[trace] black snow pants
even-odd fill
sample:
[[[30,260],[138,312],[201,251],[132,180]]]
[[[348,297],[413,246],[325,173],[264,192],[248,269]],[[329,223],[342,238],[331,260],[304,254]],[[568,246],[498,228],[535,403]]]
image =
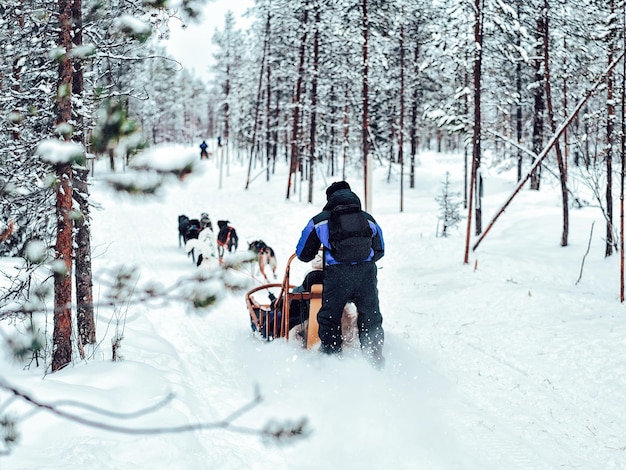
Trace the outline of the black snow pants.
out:
[[[382,326],[382,317],[379,306],[377,284],[377,268],[375,262],[364,262],[355,264],[341,264],[325,266],[324,271],[322,301],[322,307],[318,313],[319,335],[322,344],[320,349],[326,353],[337,353],[341,351],[342,340],[341,331],[341,318],[345,304],[350,301],[354,303],[358,312],[357,322],[361,347],[368,354],[381,353],[384,340],[384,334]]]

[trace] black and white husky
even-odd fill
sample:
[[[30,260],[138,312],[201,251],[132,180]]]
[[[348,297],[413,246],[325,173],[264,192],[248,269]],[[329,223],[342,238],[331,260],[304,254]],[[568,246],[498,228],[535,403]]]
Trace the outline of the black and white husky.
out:
[[[248,249],[257,255],[259,268],[261,273],[266,280],[268,280],[267,276],[265,272],[265,267],[269,265],[273,273],[274,279],[276,279],[276,273],[277,263],[274,250],[270,247],[262,240],[256,240],[248,244]]]

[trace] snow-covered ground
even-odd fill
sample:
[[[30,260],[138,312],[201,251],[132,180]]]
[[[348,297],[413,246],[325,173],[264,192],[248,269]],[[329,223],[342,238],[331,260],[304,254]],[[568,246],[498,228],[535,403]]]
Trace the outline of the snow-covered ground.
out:
[[[465,229],[464,223],[447,238],[436,238],[439,195],[446,170],[451,172],[452,190],[461,192],[463,177],[461,156],[424,154],[417,169],[415,190],[405,185],[404,212],[400,212],[398,174],[378,166],[373,176],[373,214],[384,231],[387,254],[378,264],[380,297],[386,335],[386,369],[377,372],[355,353],[339,361],[280,341],[265,345],[252,337],[243,292],[231,293],[207,312],[189,311],[177,303],[122,305],[115,311],[99,306],[97,313],[98,344],[93,358],[44,377],[42,367],[26,369],[2,356],[1,377],[42,401],[75,400],[124,414],[155,405],[174,394],[167,406],[132,419],[99,416],[94,410],[63,406],[64,410],[126,428],[166,427],[220,421],[253,400],[257,387],[264,400],[234,421],[237,426],[258,429],[270,422],[308,420],[309,437],[283,445],[263,442],[257,435],[220,429],[148,435],[109,432],[70,422],[43,411],[32,413],[22,401],[6,402],[7,393],[0,393],[0,411],[20,416],[20,441],[9,457],[0,457],[1,469],[202,469],[596,469],[626,469],[626,311],[619,301],[619,256],[604,258],[604,223],[598,208],[573,209],[570,213],[570,246],[560,247],[561,225],[560,202],[555,180],[545,174],[542,192],[522,191],[474,253],[469,264],[463,264]],[[314,205],[305,203],[306,187],[299,196],[286,201],[286,168],[280,163],[269,184],[261,175],[244,191],[248,163],[233,162],[223,173],[221,186],[216,160],[200,162],[202,171],[168,187],[158,198],[137,200],[113,194],[100,179],[107,173],[99,167],[93,179],[92,196],[100,208],[93,212],[94,269],[98,280],[110,269],[122,265],[140,268],[140,286],[153,279],[167,286],[197,270],[177,242],[177,215],[198,216],[206,210],[213,220],[229,219],[240,236],[240,250],[259,237],[275,249],[281,274],[307,220],[323,206],[325,186],[339,178],[322,179],[318,170]],[[485,168],[484,224],[516,186],[512,173]],[[122,362],[111,362],[111,337],[122,330]],[[347,173],[354,190],[362,196],[361,173],[355,169]],[[580,282],[576,284],[594,220],[593,237]],[[295,271],[303,274],[308,267],[296,261]],[[257,284],[247,270],[238,274]]]

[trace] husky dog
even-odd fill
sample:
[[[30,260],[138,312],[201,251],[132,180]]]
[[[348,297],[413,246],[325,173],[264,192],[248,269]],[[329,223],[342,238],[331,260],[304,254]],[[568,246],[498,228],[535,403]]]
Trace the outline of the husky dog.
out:
[[[183,214],[182,214],[178,216],[178,231],[179,247],[182,246],[182,242],[185,241],[186,243],[185,237],[186,231],[189,225],[189,217]]]
[[[209,228],[213,232],[213,228],[211,220],[208,213],[206,212],[202,212],[201,215],[200,221],[201,229],[203,230],[207,228]]]
[[[222,262],[223,256],[226,249],[230,252],[236,251],[238,246],[238,237],[236,231],[233,227],[229,225],[231,223],[227,220],[218,220],[217,225],[218,223],[219,231],[217,237],[217,248],[219,261]]]
[[[193,252],[198,254],[196,266],[212,266],[217,260],[217,252],[214,232],[210,228],[206,228],[199,232],[198,239],[190,239],[186,244],[186,249],[188,253]]]
[[[264,241],[260,240],[256,240],[248,244],[248,249],[257,255],[259,268],[261,273],[266,280],[268,280],[267,276],[265,272],[265,267],[269,265],[273,273],[274,279],[276,279],[276,270],[277,264],[275,254],[273,249],[267,245]]]
[[[201,227],[199,219],[190,219],[183,215],[179,217],[179,246],[181,238],[187,250],[188,255],[191,255],[193,261],[196,261],[194,252],[193,248],[187,249],[190,240],[197,239],[201,230]]]

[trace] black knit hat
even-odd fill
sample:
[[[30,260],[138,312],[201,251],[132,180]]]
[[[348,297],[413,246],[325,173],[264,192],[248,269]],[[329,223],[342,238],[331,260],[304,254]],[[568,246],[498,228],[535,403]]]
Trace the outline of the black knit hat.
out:
[[[350,190],[351,190],[350,186],[349,185],[346,181],[338,181],[340,182],[335,182],[330,185],[327,189],[326,192],[327,200],[329,200],[332,194],[339,190],[345,189]]]

